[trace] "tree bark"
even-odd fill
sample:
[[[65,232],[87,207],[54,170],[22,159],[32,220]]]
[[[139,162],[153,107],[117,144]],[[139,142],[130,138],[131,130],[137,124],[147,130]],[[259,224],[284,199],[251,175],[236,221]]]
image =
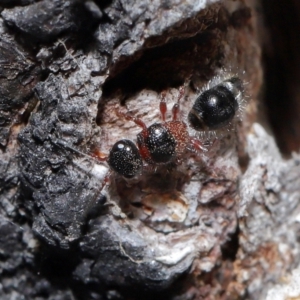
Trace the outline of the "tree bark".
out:
[[[266,1],[173,1],[123,0],[101,1],[24,0],[0,1],[1,10],[0,67],[0,259],[0,299],[270,299],[285,299],[289,297],[300,297],[299,282],[299,167],[300,157],[295,152],[287,159],[283,158],[272,135],[272,128],[280,145],[292,137],[280,133],[274,125],[273,107],[278,101],[272,103],[269,76],[264,98],[261,92],[263,77],[261,58],[265,58],[267,75],[274,63],[267,49],[274,49],[273,40],[265,39],[275,34],[271,27],[265,29],[262,20],[272,21],[268,14],[273,6]],[[115,142],[124,138],[136,141],[141,128],[123,115],[129,114],[142,120],[148,126],[160,122],[160,101],[164,94],[168,106],[167,120],[171,118],[171,108],[177,100],[181,86],[185,86],[184,96],[180,101],[180,118],[188,127],[189,135],[206,147],[206,151],[187,152],[180,163],[152,167],[144,163],[144,171],[137,179],[127,180],[110,170],[108,164],[92,157],[95,152],[108,153]],[[224,128],[199,134],[188,123],[187,116],[199,94],[216,82],[236,75],[243,81],[244,89],[238,112],[232,123]],[[287,156],[295,144],[290,143],[283,151]],[[286,103],[295,102],[296,93],[291,93]],[[289,81],[290,85],[273,88],[280,90],[297,86]],[[291,125],[296,128],[297,118],[290,118]],[[289,110],[284,110],[284,116],[288,123]]]

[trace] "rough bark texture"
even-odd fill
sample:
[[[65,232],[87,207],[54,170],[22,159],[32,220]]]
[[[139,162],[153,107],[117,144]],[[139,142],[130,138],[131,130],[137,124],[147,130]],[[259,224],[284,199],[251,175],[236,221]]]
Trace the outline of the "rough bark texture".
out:
[[[259,95],[262,83],[261,52],[259,42],[262,31],[258,16],[258,1],[131,1],[127,0],[99,1],[16,1],[0,1],[2,7],[0,27],[0,245],[0,299],[273,299],[274,292],[279,299],[300,296],[297,280],[300,253],[299,234],[300,226],[299,155],[294,153],[288,161],[283,159],[272,137],[257,121],[257,108],[262,104]],[[159,101],[164,90],[169,110],[177,99],[179,86],[186,84],[185,94],[180,104],[180,114],[184,122],[200,90],[214,77],[225,77],[229,74],[238,75],[245,83],[245,98],[242,118],[238,118],[225,130],[199,135],[190,127],[189,134],[198,138],[209,150],[186,155],[182,164],[145,170],[137,180],[127,181],[113,172],[109,177],[109,185],[103,186],[109,171],[108,165],[97,161],[91,156],[95,148],[107,153],[116,141],[127,137],[134,141],[141,128],[116,113],[129,111],[149,125],[160,121]],[[284,286],[279,284],[282,277],[288,278]],[[260,115],[262,122],[267,117]]]

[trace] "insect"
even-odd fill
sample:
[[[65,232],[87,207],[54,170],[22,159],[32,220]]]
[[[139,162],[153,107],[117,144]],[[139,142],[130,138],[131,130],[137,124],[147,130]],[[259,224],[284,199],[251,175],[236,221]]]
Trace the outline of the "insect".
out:
[[[180,164],[187,150],[202,151],[206,150],[198,139],[194,138],[189,135],[187,124],[179,119],[180,112],[179,103],[184,94],[183,86],[179,91],[179,96],[177,101],[172,108],[172,121],[166,121],[167,106],[164,93],[159,106],[162,122],[153,124],[148,127],[141,119],[132,116],[127,113],[118,112],[119,116],[123,117],[128,121],[132,121],[143,130],[137,136],[137,147],[132,141],[125,139],[120,140],[115,143],[111,149],[107,158],[103,158],[96,150],[95,154],[101,161],[106,160],[111,169],[120,175],[126,178],[132,178],[142,173],[144,162],[151,166],[167,165],[176,164]]]
[[[212,84],[199,95],[190,111],[187,119],[181,120],[180,101],[184,95],[185,91],[182,86],[179,90],[179,95],[177,100],[172,109],[172,116],[171,120],[167,120],[167,107],[164,93],[162,93],[162,98],[159,104],[159,110],[161,114],[161,121],[147,126],[145,122],[139,118],[133,116],[128,113],[124,113],[117,110],[117,115],[127,121],[134,123],[142,129],[136,136],[136,142],[128,139],[120,139],[111,147],[109,153],[105,155],[101,152],[97,150],[93,153],[94,158],[102,162],[106,162],[110,170],[106,166],[102,165],[106,170],[101,170],[101,184],[97,190],[97,195],[101,194],[108,182],[110,182],[112,172],[119,175],[120,181],[116,180],[119,194],[122,199],[126,199],[128,193],[128,198],[141,206],[147,199],[152,199],[150,195],[155,195],[156,199],[168,199],[171,201],[171,194],[166,193],[162,194],[167,184],[165,181],[176,181],[174,185],[168,185],[169,190],[176,189],[176,183],[181,173],[170,172],[170,176],[159,180],[164,183],[161,185],[158,184],[152,170],[162,166],[157,175],[164,174],[164,170],[170,170],[181,163],[193,153],[204,152],[208,150],[203,146],[203,140],[193,136],[193,131],[190,127],[198,131],[221,129],[227,126],[236,116],[240,108],[240,104],[243,97],[243,85],[241,80],[237,77],[231,77],[223,81]],[[133,195],[130,194],[134,189],[131,189],[132,183],[139,181],[140,187],[145,187]],[[139,176],[146,172],[146,178],[151,179],[143,181]],[[113,201],[108,200],[107,204],[115,205]],[[148,212],[151,205],[147,204]],[[143,193],[151,193],[145,196]],[[204,158],[200,155],[201,160]]]
[[[128,139],[122,139],[117,141],[112,147],[107,155],[97,150],[92,154],[96,159],[102,162],[106,162],[111,170],[125,179],[129,179],[137,178],[142,174],[145,169],[150,170],[162,166],[172,167],[181,164],[184,158],[188,157],[188,152],[203,152],[208,151],[200,139],[191,135],[188,124],[193,129],[199,132],[209,131],[226,128],[233,120],[238,115],[244,95],[244,88],[242,80],[236,76],[227,77],[222,82],[221,75],[210,81],[207,86],[200,94],[195,101],[187,117],[187,122],[180,119],[180,101],[185,92],[184,86],[180,88],[178,98],[172,109],[172,120],[166,121],[167,108],[165,97],[165,93],[162,93],[162,98],[159,105],[159,109],[161,114],[161,121],[147,126],[144,121],[129,114],[117,111],[118,116],[134,123],[142,129],[136,136],[136,143]],[[109,180],[110,171],[104,180],[104,184],[101,190]]]
[[[222,81],[221,80],[222,74],[208,83],[207,87],[200,93],[188,115],[188,121],[191,127],[197,131],[203,132],[204,131],[214,130],[226,128],[232,122],[235,117],[239,117],[239,112],[241,111],[244,97],[244,86],[242,80],[236,76],[232,76]]]

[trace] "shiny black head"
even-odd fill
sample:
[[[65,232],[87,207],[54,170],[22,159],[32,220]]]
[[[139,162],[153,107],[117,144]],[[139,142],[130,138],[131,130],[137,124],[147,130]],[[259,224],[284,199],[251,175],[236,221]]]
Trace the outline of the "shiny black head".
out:
[[[232,120],[235,115],[239,105],[238,100],[242,94],[242,90],[241,80],[234,77],[224,82],[202,93],[196,100],[188,116],[188,119],[191,126],[196,130],[218,129],[228,124]]]
[[[176,153],[176,140],[168,129],[162,124],[154,124],[148,127],[147,134],[148,132],[146,139],[142,132],[137,136],[137,140],[139,147],[146,147],[150,155],[149,160],[154,163],[158,164],[162,164],[169,163],[175,157]]]
[[[131,178],[137,175],[141,172],[142,166],[142,159],[140,155],[139,151],[136,146],[133,142],[129,140],[124,139],[115,143],[110,151],[108,159],[108,163],[111,168],[116,172],[126,178]]]

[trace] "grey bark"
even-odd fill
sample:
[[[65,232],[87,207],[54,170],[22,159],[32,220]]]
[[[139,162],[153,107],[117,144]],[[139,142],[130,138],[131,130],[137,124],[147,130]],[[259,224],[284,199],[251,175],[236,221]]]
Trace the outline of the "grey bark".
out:
[[[256,122],[262,78],[261,55],[259,43],[260,27],[256,13],[257,3],[248,1],[44,1],[1,1],[0,78],[1,82],[0,117],[0,299],[265,299],[280,290],[284,297],[294,297],[298,290],[289,294],[287,286],[280,286],[280,278],[285,276],[295,285],[299,260],[299,157],[296,153],[288,160],[283,159],[270,133]],[[165,91],[169,110],[177,99],[179,86],[186,84],[185,96],[181,103],[181,116],[184,121],[199,92],[213,77],[236,73],[245,83],[245,96],[242,115],[224,130],[198,136],[191,127],[188,132],[206,144],[208,151],[190,155],[181,163],[169,169],[146,170],[138,180],[128,182],[113,172],[109,177],[110,185],[103,184],[109,170],[108,165],[93,159],[92,154],[95,148],[106,153],[117,140],[128,138],[134,141],[141,128],[119,116],[116,111],[129,111],[149,125],[160,121],[159,104],[161,92]]]

